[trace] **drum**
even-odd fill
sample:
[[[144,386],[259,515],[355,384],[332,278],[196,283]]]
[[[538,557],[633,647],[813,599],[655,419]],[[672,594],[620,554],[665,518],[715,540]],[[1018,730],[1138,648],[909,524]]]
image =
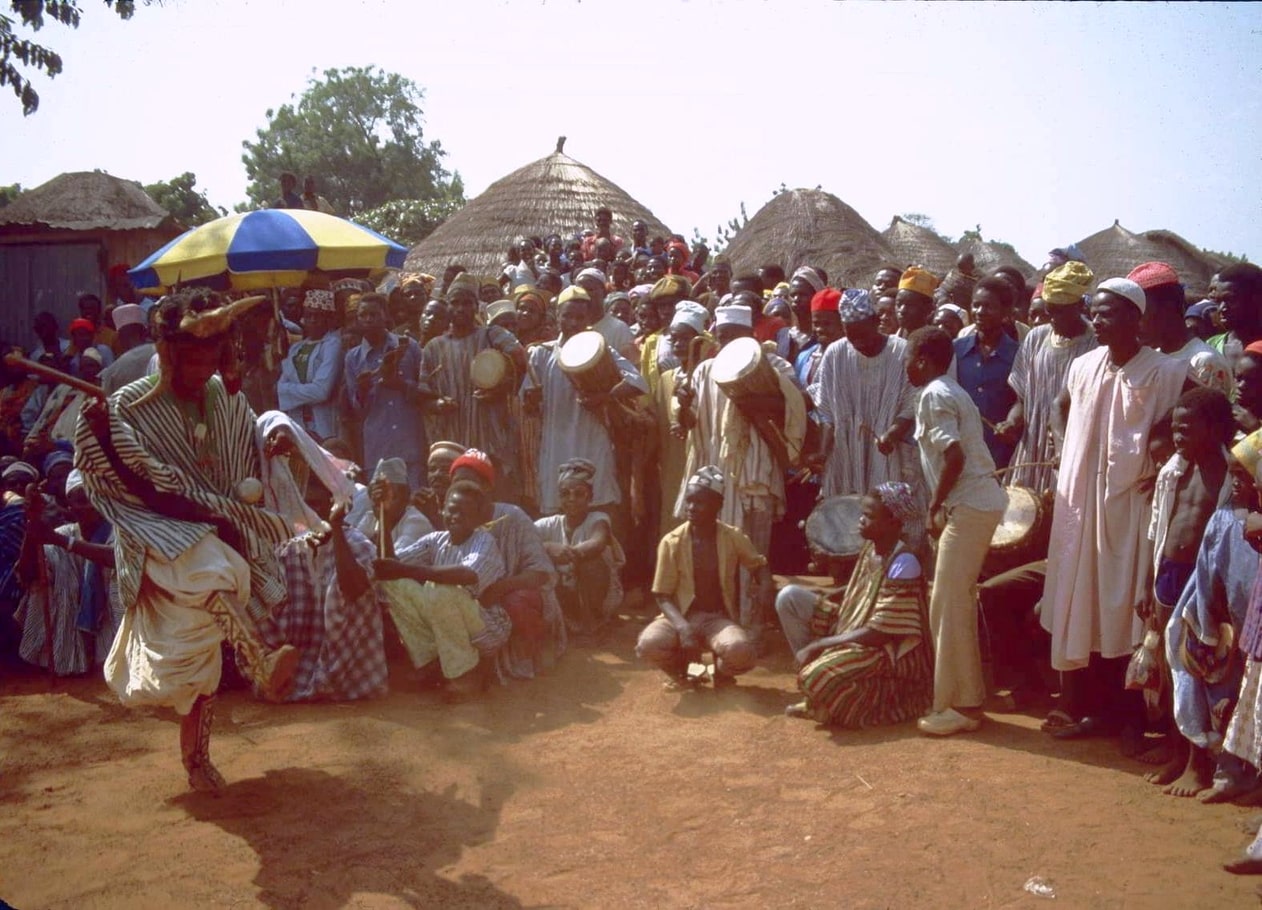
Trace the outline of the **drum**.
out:
[[[853,562],[862,549],[864,541],[859,532],[859,521],[862,514],[862,495],[840,495],[827,498],[818,503],[804,522],[805,535],[810,552],[813,571],[823,571],[837,579],[843,579],[850,574]]]
[[[622,378],[602,335],[594,331],[583,331],[572,336],[561,346],[557,359],[560,368],[580,392],[597,393],[608,393],[620,382]]]
[[[485,391],[493,391],[505,384],[510,378],[512,365],[510,359],[500,351],[492,348],[487,348],[477,353],[472,359],[470,365],[471,380],[475,388]]]
[[[761,345],[752,337],[736,339],[728,343],[714,358],[711,375],[715,382],[731,399],[738,400],[744,396],[775,394],[780,394],[780,385],[776,371],[766,356]]]
[[[983,576],[990,576],[1046,557],[1050,530],[1050,510],[1046,501],[1033,490],[1018,486],[1005,487],[1008,501],[1002,520],[994,532],[982,572]]]

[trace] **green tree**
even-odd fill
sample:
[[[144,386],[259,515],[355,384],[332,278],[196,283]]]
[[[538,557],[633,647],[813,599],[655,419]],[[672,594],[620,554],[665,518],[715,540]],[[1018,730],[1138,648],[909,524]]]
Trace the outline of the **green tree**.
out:
[[[7,186],[0,186],[0,208],[3,208],[12,202],[22,193],[23,189],[19,183],[15,183]]]
[[[462,180],[457,172],[449,183],[450,191],[444,198],[432,200],[400,199],[391,201],[355,216],[356,221],[404,245],[411,246],[421,241],[431,233],[448,217],[464,205]]]
[[[189,227],[200,225],[226,214],[226,210],[212,205],[207,199],[204,192],[196,191],[196,175],[191,172],[186,172],[168,181],[160,181],[143,187],[146,193],[180,222]]]
[[[31,116],[38,108],[40,98],[24,71],[33,70],[53,78],[63,71],[63,60],[54,50],[37,42],[26,33],[38,32],[48,20],[77,29],[80,24],[82,11],[77,0],[10,0],[9,9],[14,15],[0,14],[0,86],[9,85],[22,105],[24,115]],[[105,4],[124,20],[131,19],[136,5],[132,0],[102,0]]]
[[[354,217],[394,200],[438,202],[452,198],[454,188],[462,205],[464,193],[441,164],[445,154],[438,141],[423,142],[421,103],[425,94],[412,80],[374,67],[352,67],[326,70],[320,80],[313,77],[299,99],[267,112],[267,125],[257,131],[256,141],[243,141],[249,201],[256,208],[279,196],[278,175],[283,171],[316,176],[319,191],[337,211]]]

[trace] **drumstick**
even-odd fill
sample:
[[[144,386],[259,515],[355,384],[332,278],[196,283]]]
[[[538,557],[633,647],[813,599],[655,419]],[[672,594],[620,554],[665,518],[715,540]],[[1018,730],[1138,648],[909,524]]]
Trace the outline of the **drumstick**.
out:
[[[1010,471],[1020,468],[1029,467],[1058,467],[1060,462],[1054,461],[1031,461],[1010,465],[992,472],[992,476],[999,476]]]
[[[41,363],[33,361],[14,353],[4,355],[4,362],[7,367],[55,380],[59,383],[71,386],[75,390],[104,400],[108,397],[101,388],[76,377]]]
[[[387,558],[386,530],[385,515],[385,505],[384,501],[378,504],[378,549],[380,558]]]

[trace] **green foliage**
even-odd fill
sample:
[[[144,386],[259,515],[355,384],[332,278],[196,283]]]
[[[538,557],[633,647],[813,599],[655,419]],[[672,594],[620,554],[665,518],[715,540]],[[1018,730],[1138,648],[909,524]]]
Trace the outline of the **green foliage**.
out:
[[[22,193],[23,189],[19,183],[15,183],[7,186],[0,186],[0,208],[3,208],[13,201]]]
[[[961,236],[960,241],[970,241],[983,242],[982,230],[979,223],[973,230],[966,230]]]
[[[905,213],[900,216],[904,222],[938,233],[934,225],[933,219],[925,213]]]
[[[198,192],[195,187],[197,177],[191,172],[186,172],[168,181],[160,181],[143,187],[147,194],[179,221],[188,227],[200,225],[227,214],[225,209],[213,206],[207,199],[204,192]]]
[[[410,79],[370,66],[326,70],[320,78],[311,77],[305,91],[296,101],[267,112],[267,125],[257,131],[256,141],[243,141],[243,159],[250,181],[247,191],[252,208],[266,204],[279,197],[279,174],[287,169],[298,176],[300,183],[307,174],[317,178],[317,190],[339,212],[354,218],[396,199],[440,203],[457,197],[463,205],[463,190],[441,166],[445,154],[438,141],[423,142],[423,91]]]
[[[22,105],[24,115],[32,115],[39,107],[39,96],[24,71],[33,70],[53,78],[63,71],[63,59],[53,50],[23,35],[23,31],[38,32],[49,20],[71,28],[78,29],[81,19],[81,10],[77,0],[10,0],[9,9],[16,17],[0,13],[0,86],[9,85]],[[125,20],[130,19],[135,9],[135,3],[130,0],[103,0],[104,4]]]
[[[1232,252],[1227,252],[1211,250],[1203,247],[1203,252],[1213,257],[1216,257],[1230,263],[1246,263],[1250,261],[1247,254],[1236,254]],[[0,193],[4,192],[0,189]]]
[[[387,202],[369,211],[356,215],[355,221],[395,241],[407,246],[415,245],[429,235],[448,217],[464,205],[462,182],[458,173],[451,179],[454,190],[445,198],[433,200],[404,199]]]

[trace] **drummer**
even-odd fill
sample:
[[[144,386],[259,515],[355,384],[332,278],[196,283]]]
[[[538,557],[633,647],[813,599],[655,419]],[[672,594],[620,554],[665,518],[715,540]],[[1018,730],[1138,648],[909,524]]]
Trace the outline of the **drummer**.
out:
[[[563,291],[558,301],[560,334],[556,340],[531,346],[522,391],[524,409],[542,415],[542,431],[538,453],[526,453],[536,457],[537,496],[541,514],[550,515],[561,511],[556,481],[561,464],[573,458],[587,459],[597,467],[591,508],[611,513],[621,512],[622,497],[615,470],[614,444],[607,426],[602,417],[606,403],[612,400],[630,400],[646,393],[649,388],[634,365],[616,351],[606,348],[622,380],[607,394],[578,392],[567,374],[561,369],[559,358],[563,344],[590,326],[590,295],[580,288],[571,287]],[[611,515],[616,530],[620,525],[617,515]]]
[[[684,476],[692,476],[704,465],[715,465],[729,480],[729,488],[722,505],[721,520],[742,530],[760,553],[769,553],[772,526],[785,512],[785,470],[799,459],[807,419],[803,395],[795,385],[792,365],[777,355],[763,352],[778,377],[780,395],[748,396],[737,406],[712,377],[713,358],[696,365],[690,385],[676,391],[680,425],[689,430]],[[729,304],[716,309],[714,334],[721,348],[740,338],[753,338],[753,312],[749,306]],[[762,592],[756,597],[747,576],[741,586],[741,623],[756,641],[761,636],[763,624],[771,617],[771,591]],[[782,410],[784,417],[779,438],[774,437],[777,451],[750,420]],[[676,499],[676,515],[686,517],[686,487]]]
[[[517,378],[525,373],[526,351],[511,332],[496,325],[479,326],[476,321],[479,305],[479,283],[473,276],[463,273],[454,279],[446,295],[451,318],[447,331],[426,343],[421,360],[421,377],[440,397],[431,407],[432,418],[431,431],[437,438],[451,440],[492,454],[496,467],[497,484],[496,499],[517,501],[518,477],[518,428],[508,406],[508,397],[516,391]],[[471,376],[471,366],[478,353],[489,349],[496,350],[509,359],[514,369],[496,389],[475,388]]]

